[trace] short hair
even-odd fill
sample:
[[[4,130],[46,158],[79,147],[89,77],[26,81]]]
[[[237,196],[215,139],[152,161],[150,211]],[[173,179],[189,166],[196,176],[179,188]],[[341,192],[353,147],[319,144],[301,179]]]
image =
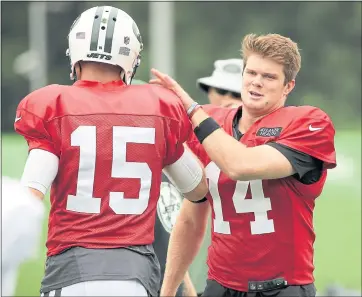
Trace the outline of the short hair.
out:
[[[253,54],[258,54],[264,58],[268,58],[282,65],[284,70],[285,79],[284,83],[286,84],[296,78],[301,66],[301,55],[300,55],[297,43],[296,43],[289,38],[278,34],[269,34],[263,35],[249,34],[244,37],[242,42],[241,49],[242,57],[244,61],[244,65],[246,65],[248,58]]]

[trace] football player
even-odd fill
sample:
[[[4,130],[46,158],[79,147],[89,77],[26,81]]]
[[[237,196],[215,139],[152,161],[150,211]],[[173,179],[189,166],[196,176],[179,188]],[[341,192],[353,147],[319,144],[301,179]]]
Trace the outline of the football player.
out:
[[[226,107],[236,107],[242,104],[241,97],[241,91],[240,84],[242,76],[243,62],[241,59],[228,59],[224,60],[218,60],[214,62],[214,70],[211,76],[207,77],[200,78],[196,81],[198,86],[202,91],[206,92],[210,103],[216,105]]]
[[[295,79],[301,65],[301,59],[297,44],[290,39],[277,34],[258,35],[250,34],[245,36],[242,45],[243,60],[245,64],[243,75],[242,106],[234,109],[209,106],[201,108],[173,79],[156,70],[151,71],[157,77],[150,82],[163,85],[171,89],[182,99],[185,109],[190,112],[195,134],[188,140],[188,145],[204,164],[209,183],[208,203],[202,200],[196,204],[184,202],[171,236],[168,260],[161,295],[172,296],[196,253],[202,240],[209,212],[212,208],[212,242],[208,251],[208,278],[204,296],[316,296],[314,282],[313,245],[315,238],[313,223],[313,213],[315,201],[322,191],[327,177],[327,170],[336,167],[336,155],[334,145],[335,129],[329,116],[318,108],[310,106],[285,106],[286,99],[295,86]],[[188,241],[184,240],[187,233]]]
[[[1,260],[1,288],[2,296],[13,296],[15,291],[17,281],[17,275],[20,264],[36,255],[39,242],[41,236],[43,219],[45,210],[43,203],[26,188],[21,185],[20,181],[7,177],[2,176],[1,185],[1,236],[2,242],[1,251],[2,255]]]
[[[72,86],[51,85],[32,92],[21,101],[16,112],[15,130],[27,140],[30,151],[22,177],[23,183],[42,200],[51,184],[50,200],[51,204],[48,227],[47,254],[44,277],[41,286],[41,294],[47,296],[157,296],[160,285],[160,267],[152,246],[157,202],[159,197],[162,169],[186,199],[199,200],[207,193],[207,184],[201,164],[183,144],[192,132],[191,123],[180,99],[170,91],[162,87],[147,84],[136,86],[129,85],[140,63],[140,53],[143,46],[140,33],[134,20],[122,10],[108,6],[97,6],[84,11],[74,22],[68,35],[69,45],[68,54],[71,66],[71,78],[76,80]]]

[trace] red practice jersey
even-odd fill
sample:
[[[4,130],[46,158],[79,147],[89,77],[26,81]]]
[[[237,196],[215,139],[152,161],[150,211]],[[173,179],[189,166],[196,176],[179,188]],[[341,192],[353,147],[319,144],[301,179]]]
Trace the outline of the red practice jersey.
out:
[[[59,157],[59,171],[51,187],[50,198],[51,204],[47,245],[49,257],[73,246],[79,246],[87,248],[113,248],[125,246],[151,244],[154,239],[154,229],[156,206],[159,195],[162,172],[164,166],[174,163],[184,152],[183,144],[193,129],[180,100],[170,91],[155,85],[126,86],[121,82],[102,84],[97,82],[79,81],[71,86],[51,85],[33,92],[22,100],[17,108],[15,127],[16,132],[24,136],[28,143],[30,149],[43,149]]]
[[[261,145],[270,142],[275,142],[307,154],[324,162],[322,177],[314,184],[305,185],[292,176],[285,178],[270,180],[233,181],[212,162],[194,135],[189,139],[188,145],[204,164],[209,183],[209,192],[207,197],[212,207],[212,241],[208,253],[209,278],[215,280],[225,287],[240,291],[248,291],[248,281],[263,281],[283,277],[292,286],[313,283],[313,245],[315,238],[313,226],[313,212],[316,198],[320,195],[326,180],[327,170],[336,166],[334,139],[335,130],[329,117],[322,110],[304,105],[303,107],[284,107],[259,120],[241,137],[240,142],[249,147]],[[231,125],[238,109],[230,109],[206,106],[204,108],[222,127],[229,135],[233,135]]]

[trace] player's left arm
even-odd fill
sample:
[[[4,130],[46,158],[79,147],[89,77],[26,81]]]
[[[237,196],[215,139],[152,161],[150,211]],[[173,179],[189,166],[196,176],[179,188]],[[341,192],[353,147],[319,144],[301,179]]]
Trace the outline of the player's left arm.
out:
[[[16,119],[14,124],[14,128],[16,132],[24,137],[28,144],[29,148],[29,152],[22,176],[21,181],[22,185],[27,186],[35,196],[42,200],[47,191],[55,178],[58,171],[59,159],[59,153],[54,143],[51,134],[47,131],[47,126],[43,118],[35,113],[35,111],[27,109],[27,99],[24,99],[19,105],[16,115]]]
[[[183,281],[184,283],[183,289],[182,296],[192,297],[196,297],[197,296],[197,292],[191,279],[189,272],[187,271],[186,273]]]
[[[316,112],[311,114],[306,118],[294,121],[279,138],[275,144],[269,144],[252,147],[247,147],[229,135],[222,129],[218,129],[206,137],[202,143],[211,160],[215,162],[222,171],[226,173],[229,177],[235,180],[276,179],[293,175],[297,173],[301,176],[304,169],[298,168],[298,154],[302,159],[309,156],[312,163],[318,166],[318,160],[322,161],[325,168],[333,168],[335,165],[335,160],[334,139],[335,131],[331,121],[327,115],[316,108]],[[192,118],[193,125],[196,127],[204,120],[209,117],[207,113],[199,109]],[[290,151],[297,153],[291,157]],[[306,166],[313,166],[310,162]],[[309,129],[312,124],[312,131]]]

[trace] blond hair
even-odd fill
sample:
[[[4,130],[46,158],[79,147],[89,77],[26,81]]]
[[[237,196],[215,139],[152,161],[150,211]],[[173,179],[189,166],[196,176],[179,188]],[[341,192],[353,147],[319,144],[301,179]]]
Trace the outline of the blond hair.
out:
[[[261,55],[264,58],[268,58],[282,65],[283,65],[285,77],[285,84],[296,78],[301,66],[301,58],[298,47],[297,43],[293,42],[290,38],[285,37],[278,34],[269,34],[263,35],[249,34],[244,37],[242,42],[241,51],[243,60],[245,66],[250,55],[255,54]]]

